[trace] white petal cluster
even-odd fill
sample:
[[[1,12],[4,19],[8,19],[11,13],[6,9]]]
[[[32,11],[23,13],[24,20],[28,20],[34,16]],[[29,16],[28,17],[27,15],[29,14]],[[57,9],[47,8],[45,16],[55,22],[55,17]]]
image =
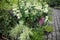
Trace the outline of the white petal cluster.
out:
[[[48,8],[48,4],[47,4],[44,6]]]
[[[44,7],[43,12],[48,13],[49,8],[48,10],[48,4],[45,4]]]
[[[32,10],[32,15],[36,15],[37,13],[37,11],[35,9],[33,12]]]
[[[16,15],[19,20],[22,16],[21,13],[19,13],[17,14]]]
[[[41,10],[42,8],[42,6],[36,6],[35,9]]]
[[[22,15],[20,11],[18,6],[16,5],[15,7],[13,4],[13,10],[12,8],[13,12],[13,13],[16,17],[17,15],[18,20],[19,19],[23,16]]]
[[[27,11],[26,9],[25,14],[29,14],[28,9]]]
[[[48,13],[48,8],[44,8],[43,11],[44,13]]]
[[[27,2],[26,5],[26,7],[30,7],[31,5],[31,3]]]
[[[45,21],[46,23],[48,19],[48,16],[46,16]]]

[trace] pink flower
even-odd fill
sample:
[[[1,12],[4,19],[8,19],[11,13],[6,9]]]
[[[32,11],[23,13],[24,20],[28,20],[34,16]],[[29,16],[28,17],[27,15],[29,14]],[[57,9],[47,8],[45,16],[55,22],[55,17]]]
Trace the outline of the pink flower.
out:
[[[42,26],[44,22],[44,18],[42,17],[39,21],[40,26]]]

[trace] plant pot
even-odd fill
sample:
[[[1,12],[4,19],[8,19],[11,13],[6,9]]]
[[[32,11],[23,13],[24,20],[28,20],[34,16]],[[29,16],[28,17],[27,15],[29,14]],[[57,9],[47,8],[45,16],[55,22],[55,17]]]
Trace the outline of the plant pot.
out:
[[[51,32],[44,31],[44,35],[49,35]]]

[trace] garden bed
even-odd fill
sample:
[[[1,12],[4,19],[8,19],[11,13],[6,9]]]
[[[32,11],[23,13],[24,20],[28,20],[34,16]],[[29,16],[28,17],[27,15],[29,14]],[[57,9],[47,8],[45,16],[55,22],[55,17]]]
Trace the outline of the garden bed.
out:
[[[44,39],[44,35],[45,33],[47,34],[49,33],[52,32],[52,27],[48,26],[49,24],[48,23],[49,23],[49,21],[51,21],[52,19],[50,16],[51,15],[51,10],[49,8],[48,4],[45,2],[43,0],[41,1],[41,0],[35,0],[33,1],[33,0],[18,0],[18,1],[16,1],[15,0],[13,1],[11,0],[11,1],[8,1],[8,2],[7,1],[0,1],[4,3],[5,2],[6,3],[7,2],[8,3],[7,5],[9,4],[9,6],[10,8],[6,11],[6,9],[3,7],[1,9],[4,9],[5,10],[0,12],[0,13],[3,13],[1,14],[2,17],[0,18],[1,25],[2,25],[0,29],[2,29],[1,31],[3,30],[2,34],[4,34],[9,40],[11,39],[11,40],[43,40]],[[5,4],[5,7],[6,7],[6,4]],[[12,8],[10,9],[10,8]],[[3,28],[5,28],[3,29]],[[11,38],[9,39],[9,38]],[[9,4],[10,3],[10,4]],[[1,5],[2,6],[2,5]],[[11,7],[10,6],[11,6]]]

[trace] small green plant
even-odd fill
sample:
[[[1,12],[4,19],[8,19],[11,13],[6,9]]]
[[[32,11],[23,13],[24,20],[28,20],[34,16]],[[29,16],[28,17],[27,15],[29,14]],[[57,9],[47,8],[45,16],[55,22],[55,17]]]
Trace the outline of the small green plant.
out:
[[[43,40],[44,38],[44,33],[43,29],[39,27],[40,28],[36,28],[33,32],[33,36],[32,36],[31,40]]]
[[[44,30],[48,32],[52,32],[53,30],[52,26],[45,26]]]

